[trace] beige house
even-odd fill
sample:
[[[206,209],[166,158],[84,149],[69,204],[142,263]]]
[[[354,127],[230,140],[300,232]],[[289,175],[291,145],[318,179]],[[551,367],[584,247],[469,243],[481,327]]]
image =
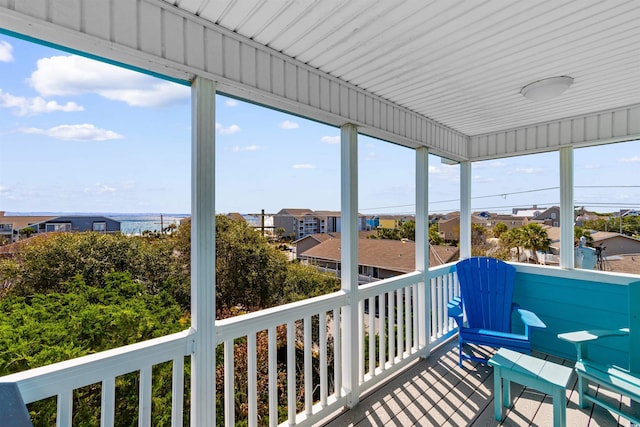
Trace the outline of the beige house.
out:
[[[458,213],[456,216],[449,217],[448,219],[442,219],[438,221],[438,229],[440,237],[446,241],[460,241],[460,217]],[[471,215],[471,223],[474,224],[486,225],[486,219],[476,215]]]

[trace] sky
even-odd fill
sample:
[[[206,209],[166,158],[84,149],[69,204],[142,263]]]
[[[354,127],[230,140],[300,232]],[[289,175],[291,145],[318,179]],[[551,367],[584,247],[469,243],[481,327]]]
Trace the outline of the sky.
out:
[[[191,145],[190,87],[171,82],[0,34],[0,210],[11,214],[41,212],[74,213],[190,213]],[[307,208],[315,210],[340,210],[340,129],[219,95],[216,100],[216,210],[220,213],[274,213],[284,208]],[[555,152],[473,163],[472,170],[472,211],[511,212],[513,208],[559,206],[559,154]],[[575,149],[575,203],[602,213],[628,208],[640,208],[640,141]],[[359,212],[368,215],[384,213],[415,214],[415,151],[361,135],[358,143],[359,171]],[[436,156],[429,156],[429,211],[441,213],[459,210],[459,166],[443,164]]]

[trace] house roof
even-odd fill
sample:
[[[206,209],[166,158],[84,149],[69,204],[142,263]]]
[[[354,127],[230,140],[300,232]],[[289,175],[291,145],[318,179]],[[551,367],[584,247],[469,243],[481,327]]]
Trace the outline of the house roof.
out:
[[[0,216],[0,223],[5,224],[12,224],[12,228],[17,230],[22,229],[31,225],[53,220],[59,217],[57,216]]]
[[[149,0],[140,8],[136,2],[93,2],[80,0],[66,4],[65,13],[53,13],[38,0],[23,0],[0,4],[0,28],[13,33],[186,83],[199,75],[215,81],[219,92],[337,126],[353,122],[362,133],[413,148],[426,145],[433,153],[454,160],[477,160],[556,150],[563,146],[583,146],[635,139],[640,135],[640,81],[637,77],[640,2],[624,0],[590,1],[551,1],[503,0],[440,2],[297,1],[263,0],[258,2],[194,0]],[[573,77],[573,85],[559,97],[536,102],[526,98],[520,92],[530,83],[557,76]]]
[[[383,239],[358,239],[358,261],[359,265],[371,266],[404,273],[415,271],[415,242]],[[336,262],[340,262],[340,239],[329,239],[298,255],[313,258],[317,258]],[[429,259],[430,267],[450,262],[458,255],[458,248],[449,246],[439,246],[431,245],[431,255]]]

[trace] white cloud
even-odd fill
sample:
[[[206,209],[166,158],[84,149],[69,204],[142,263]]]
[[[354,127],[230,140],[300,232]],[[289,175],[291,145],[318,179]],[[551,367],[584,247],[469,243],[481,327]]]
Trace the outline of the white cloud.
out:
[[[13,61],[13,56],[12,54],[13,50],[13,46],[7,42],[5,41],[0,41],[0,62],[9,62]]]
[[[113,193],[118,191],[117,188],[111,185],[101,183],[97,183],[90,187],[85,187],[83,192],[87,193],[98,194]]]
[[[291,167],[294,169],[315,169],[316,167],[315,165],[309,164],[295,164]]]
[[[221,134],[227,135],[234,134],[240,131],[240,127],[238,125],[234,124],[231,125],[227,127],[225,127],[221,124],[216,122],[215,126],[216,130],[217,131]]]
[[[340,136],[324,136],[320,139],[323,143],[332,144],[339,144],[341,139]]]
[[[79,124],[75,125],[62,125],[47,129],[31,128],[22,129],[22,133],[37,134],[45,135],[56,139],[65,140],[92,141],[101,141],[119,139],[123,139],[123,136],[115,132],[98,128],[91,124]]]
[[[245,152],[258,151],[262,148],[258,145],[250,145],[248,146],[236,146],[231,149],[232,152]]]
[[[640,163],[640,156],[632,156],[634,157],[626,158],[622,158],[618,159],[619,162],[626,163]]]
[[[280,128],[289,130],[290,129],[295,129],[299,128],[299,125],[297,123],[287,120],[285,120],[285,121],[279,124],[279,126]]]
[[[68,96],[95,93],[107,99],[124,102],[132,106],[147,107],[156,107],[165,106],[187,101],[190,96],[190,89],[177,84],[160,80],[134,71],[74,55],[69,56],[54,56],[38,60],[36,69],[28,80],[32,87],[43,96]]]
[[[74,102],[68,102],[65,104],[60,104],[55,101],[47,101],[41,97],[28,98],[15,96],[5,92],[0,89],[0,107],[9,108],[14,109],[14,114],[21,116],[28,116],[59,111],[64,112],[84,111],[83,107]]]
[[[530,174],[538,174],[543,172],[543,169],[539,168],[516,168],[513,172],[513,173]]]
[[[228,99],[225,101],[225,105],[231,107],[235,107],[239,105],[238,101],[237,101],[233,99]]]
[[[599,169],[601,168],[600,164],[586,164],[585,166],[584,164],[584,169],[590,170]]]

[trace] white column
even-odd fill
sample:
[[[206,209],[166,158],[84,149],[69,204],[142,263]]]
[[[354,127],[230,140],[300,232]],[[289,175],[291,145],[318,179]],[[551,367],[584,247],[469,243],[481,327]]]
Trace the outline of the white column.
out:
[[[191,396],[191,425],[200,427],[207,426],[214,427],[216,422],[215,409],[215,204],[215,85],[213,81],[197,77],[192,84],[192,174],[191,263],[191,302],[192,328],[195,332],[194,351],[192,355]]]
[[[429,264],[429,238],[428,185],[428,158],[429,152],[426,147],[421,147],[416,150],[416,212],[415,235],[415,256],[416,270],[423,272],[423,282],[418,285],[417,310],[417,314],[419,317],[418,344],[420,348],[424,349],[422,352],[422,357],[429,357],[429,351],[428,342],[430,327],[430,290],[428,274]]]
[[[570,269],[574,267],[574,214],[573,159],[573,147],[564,147],[560,149],[560,243],[561,247],[560,252],[560,268]]]
[[[460,259],[463,259],[471,257],[471,175],[472,167],[471,162],[467,161],[460,162],[460,239],[459,243],[460,253]]]
[[[342,308],[342,382],[344,390],[343,394],[347,396],[347,406],[351,408],[359,402],[359,368],[358,297],[358,238],[357,215],[358,183],[357,143],[358,139],[356,126],[351,124],[342,125],[341,132],[341,222],[342,227],[341,236],[341,263],[342,267],[341,288],[348,293],[348,304]]]

